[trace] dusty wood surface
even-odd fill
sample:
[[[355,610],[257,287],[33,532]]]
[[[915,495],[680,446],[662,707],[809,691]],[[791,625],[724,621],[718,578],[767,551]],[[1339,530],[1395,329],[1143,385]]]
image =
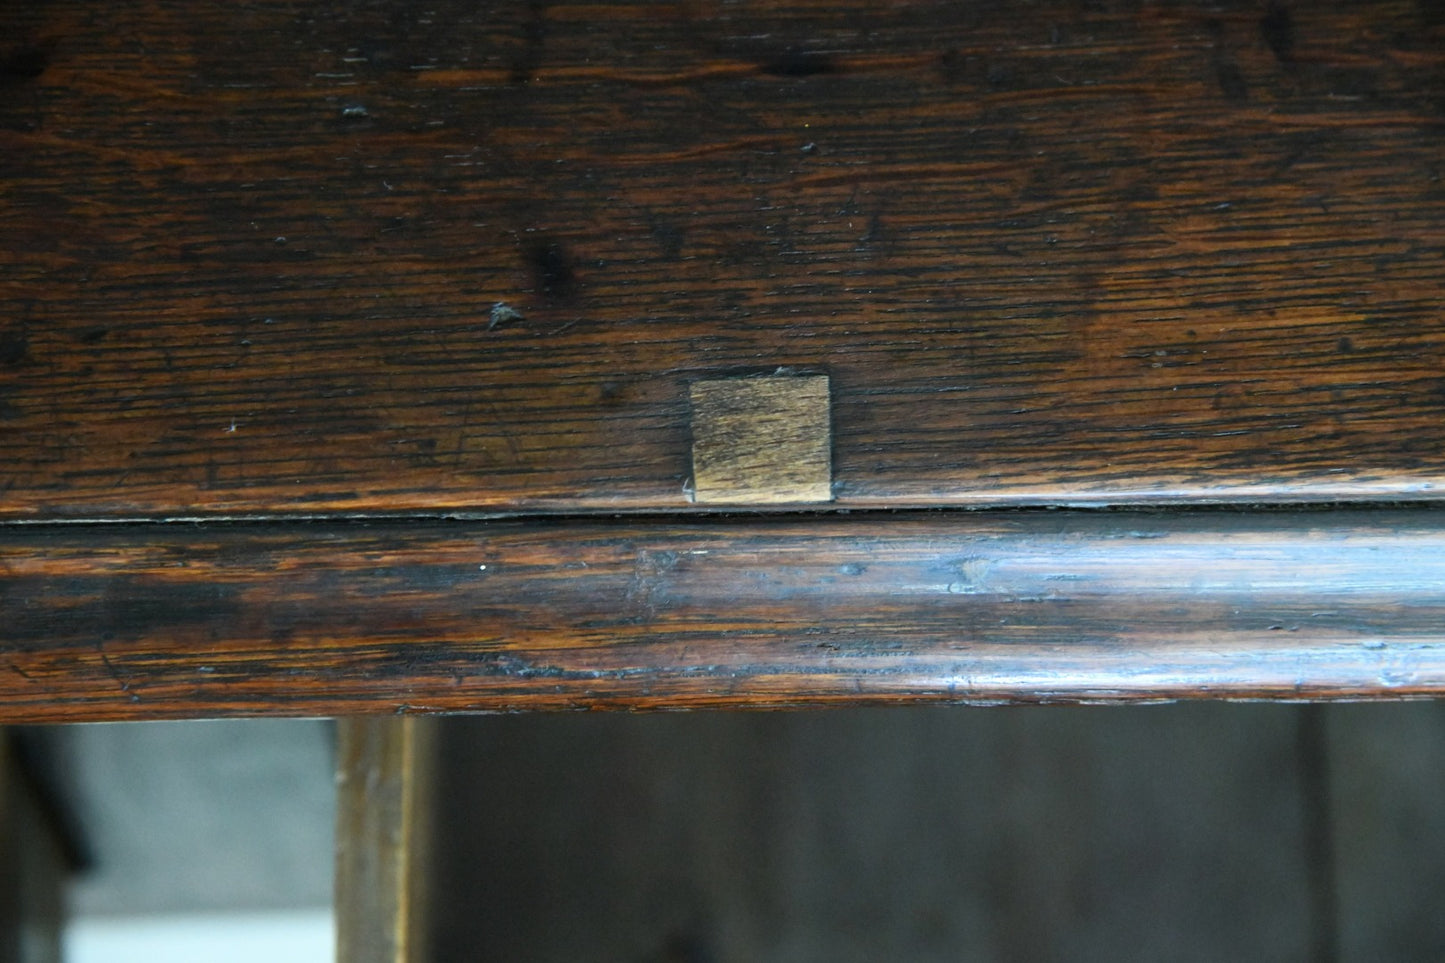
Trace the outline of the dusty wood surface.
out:
[[[548,522],[517,523],[77,526],[7,531],[0,543],[0,718],[29,722],[254,713],[324,714],[604,707],[726,707],[881,701],[1088,701],[1204,697],[1286,698],[1411,697],[1445,692],[1445,523],[1434,513],[1042,513],[874,518],[720,519],[671,524]]]
[[[126,4],[52,0],[0,6],[0,516],[13,517],[482,509],[688,509],[688,386],[698,379],[788,367],[832,376],[835,493],[839,506],[1436,496],[1445,466],[1445,190],[1441,186],[1445,20],[1432,2],[1139,4],[905,2],[437,3],[273,1]]]

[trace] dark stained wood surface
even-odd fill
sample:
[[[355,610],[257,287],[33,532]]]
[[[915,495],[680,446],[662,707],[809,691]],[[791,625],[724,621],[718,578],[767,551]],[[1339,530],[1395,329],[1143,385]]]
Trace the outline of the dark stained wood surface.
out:
[[[1028,513],[781,519],[718,518],[679,523],[553,521],[431,524],[403,523],[9,527],[0,543],[0,720],[31,722],[260,713],[318,714],[626,707],[767,706],[875,701],[1108,701],[1200,697],[1281,698],[1420,697],[1445,690],[1445,523],[1436,512],[1217,513]]]
[[[0,518],[614,509],[688,510],[688,386],[698,379],[787,367],[832,377],[834,492],[838,506],[1434,498],[1445,474],[1445,19],[1431,2],[1169,4],[1042,2],[485,3],[324,0],[120,3],[4,0],[0,19]]]

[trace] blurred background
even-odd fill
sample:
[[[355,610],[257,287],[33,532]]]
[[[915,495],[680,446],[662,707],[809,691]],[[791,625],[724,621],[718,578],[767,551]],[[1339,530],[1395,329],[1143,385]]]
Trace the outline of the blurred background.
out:
[[[440,724],[429,926],[433,960],[766,961],[911,960],[1445,960],[1445,702],[1317,706],[1206,703],[1140,707],[905,708],[774,713],[608,714],[450,718]],[[329,721],[250,720],[79,726],[14,732],[20,778],[7,795],[31,794],[74,871],[65,885],[64,960],[328,960],[331,956],[335,729]],[[3,866],[12,885],[23,874],[12,844]]]
[[[62,959],[67,963],[227,963],[231,961],[295,963],[329,960],[333,957],[332,868],[334,845],[334,724],[326,720],[254,720],[136,723],[35,728],[14,731],[14,745],[26,771],[19,787],[37,789],[51,826],[64,840],[70,873],[63,889]],[[0,963],[46,960],[38,948],[7,955],[0,948]],[[37,889],[41,884],[34,873],[23,883]]]

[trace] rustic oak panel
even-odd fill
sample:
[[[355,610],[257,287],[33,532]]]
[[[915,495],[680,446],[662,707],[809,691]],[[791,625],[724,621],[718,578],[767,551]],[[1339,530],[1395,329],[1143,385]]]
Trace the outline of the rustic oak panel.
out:
[[[725,518],[684,523],[582,522],[11,527],[0,540],[0,720],[44,721],[258,713],[309,714],[627,707],[755,706],[872,701],[1110,701],[1196,697],[1294,698],[1417,697],[1445,692],[1445,524],[1435,513],[1084,514],[1044,513],[791,519]]]
[[[1431,2],[1193,3],[816,2],[506,3],[298,0],[115,3],[52,0],[0,3],[0,509],[9,518],[347,511],[687,508],[689,384],[702,378],[788,367],[832,376],[835,494],[839,506],[1435,497],[1445,470],[1445,139],[1445,19]]]

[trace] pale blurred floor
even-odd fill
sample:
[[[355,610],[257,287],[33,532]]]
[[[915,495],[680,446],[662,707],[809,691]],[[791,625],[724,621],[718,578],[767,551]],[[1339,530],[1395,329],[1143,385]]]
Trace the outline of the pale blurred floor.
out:
[[[257,720],[89,725],[53,730],[70,798],[93,855],[94,866],[75,880],[70,890],[70,911],[78,916],[147,915],[195,911],[330,908],[332,895],[334,725],[327,720]]]
[[[71,922],[64,939],[64,963],[264,963],[329,963],[335,956],[334,918],[328,909],[249,912],[196,912],[150,916],[85,916]]]

